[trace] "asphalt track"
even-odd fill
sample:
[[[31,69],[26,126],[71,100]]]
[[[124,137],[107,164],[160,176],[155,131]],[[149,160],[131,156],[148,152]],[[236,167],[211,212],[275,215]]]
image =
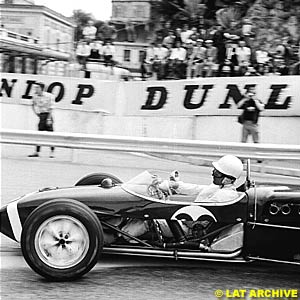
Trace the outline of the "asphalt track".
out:
[[[252,289],[300,289],[300,269],[292,267],[279,265],[274,266],[266,265],[235,265],[229,264],[173,261],[168,259],[161,260],[145,258],[104,256],[92,271],[81,280],[69,283],[51,283],[38,276],[28,267],[24,261],[18,244],[11,241],[1,234],[0,258],[1,262],[1,299],[134,299],[209,299],[218,299],[214,294],[215,290]],[[207,185],[211,179],[211,168],[204,167],[131,153],[108,152],[76,151],[58,149],[54,159],[48,158],[48,149],[43,148],[41,158],[26,158],[33,151],[32,147],[10,146],[3,146],[1,164],[1,205],[21,195],[46,186],[71,186],[81,177],[89,173],[98,172],[112,173],[125,181],[146,169],[156,169],[166,174],[175,169],[180,170],[182,179],[189,182],[200,182]],[[257,173],[252,176],[257,181],[275,181],[280,184],[289,183],[299,183],[299,178],[279,176]]]

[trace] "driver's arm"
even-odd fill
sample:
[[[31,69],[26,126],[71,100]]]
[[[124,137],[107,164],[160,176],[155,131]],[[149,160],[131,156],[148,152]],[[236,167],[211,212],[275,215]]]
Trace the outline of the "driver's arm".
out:
[[[202,191],[205,186],[206,185],[199,185],[190,183],[186,183],[182,181],[174,181],[170,180],[172,181],[168,181],[168,188],[172,190],[175,190],[177,194],[188,195],[196,195],[200,192]],[[159,188],[163,190],[163,191],[167,191],[166,188],[166,183],[165,181],[159,184]]]
[[[176,183],[178,183],[178,186],[176,190],[178,194],[187,195],[196,195],[200,193],[203,189],[203,188],[207,186],[203,185],[201,185],[189,183],[185,183],[185,182],[180,181]]]

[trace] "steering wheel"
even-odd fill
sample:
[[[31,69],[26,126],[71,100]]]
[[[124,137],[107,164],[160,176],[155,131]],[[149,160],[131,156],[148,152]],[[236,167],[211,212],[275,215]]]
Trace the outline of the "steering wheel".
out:
[[[148,189],[148,194],[152,197],[154,197],[160,199],[165,199],[165,195],[163,191],[159,188],[158,184],[151,184],[150,186],[149,184],[147,191]]]
[[[155,197],[159,199],[164,199],[164,200],[170,195],[172,195],[172,192],[170,188],[169,184],[167,180],[165,180],[161,182],[159,179],[160,178],[155,178],[152,183],[152,184],[148,186],[148,193],[150,196]]]

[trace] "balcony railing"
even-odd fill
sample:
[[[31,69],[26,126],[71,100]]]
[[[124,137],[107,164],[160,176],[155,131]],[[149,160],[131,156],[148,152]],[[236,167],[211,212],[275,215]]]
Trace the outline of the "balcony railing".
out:
[[[0,28],[0,35],[1,39],[8,40],[17,40],[23,42],[25,42],[29,44],[38,44],[39,39],[35,38],[34,38],[31,36],[23,35],[15,32],[9,31],[3,28]]]

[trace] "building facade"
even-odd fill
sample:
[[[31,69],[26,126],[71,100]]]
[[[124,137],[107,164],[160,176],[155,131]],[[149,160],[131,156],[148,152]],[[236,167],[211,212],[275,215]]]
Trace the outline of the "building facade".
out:
[[[146,0],[112,0],[112,14],[111,23],[113,23],[117,29],[118,33],[115,43],[116,49],[116,60],[121,63],[121,65],[129,69],[134,72],[139,72],[144,54],[147,47],[152,38],[153,32],[153,25],[151,21],[152,8],[151,3],[154,1]]]
[[[55,65],[61,65],[72,57],[74,48],[74,30],[75,26],[74,22],[70,19],[44,6],[35,5],[34,1],[22,0],[0,0],[1,43],[0,47],[2,54],[1,61],[2,59],[1,72],[17,72],[21,70],[22,73],[27,73],[26,66],[29,63],[25,61],[33,61],[33,73],[37,73],[46,63],[44,62],[55,61]],[[17,67],[20,61],[23,62],[21,68]],[[31,74],[32,68],[28,68]]]

